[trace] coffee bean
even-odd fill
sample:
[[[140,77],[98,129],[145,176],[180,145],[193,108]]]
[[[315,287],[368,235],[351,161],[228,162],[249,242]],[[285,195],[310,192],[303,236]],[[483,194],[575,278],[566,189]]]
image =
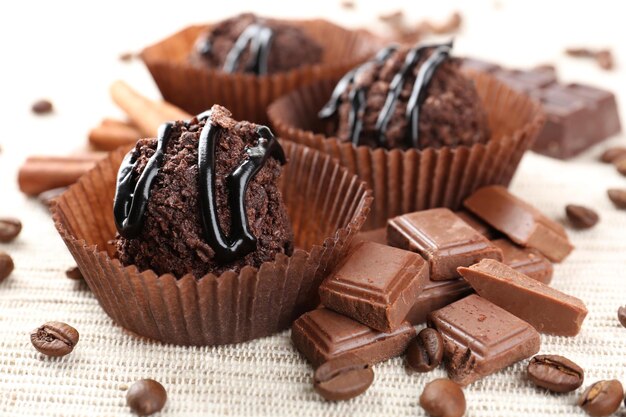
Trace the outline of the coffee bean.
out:
[[[547,389],[551,391],[561,393],[574,391],[581,386],[584,380],[584,372],[582,368],[573,362],[566,358],[558,355],[537,355],[530,360],[527,370],[530,380],[536,385]]]
[[[598,223],[599,217],[597,213],[593,210],[589,208],[583,206],[570,204],[566,206],[566,214],[571,224],[576,228],[583,229],[587,229],[592,227]]]
[[[443,339],[437,330],[430,328],[424,328],[410,343],[407,348],[406,357],[408,365],[413,369],[419,372],[428,372],[436,368],[441,364],[443,356]]]
[[[83,276],[79,268],[77,267],[74,267],[67,269],[65,273],[68,279],[69,278],[75,280],[82,280]]]
[[[626,209],[626,189],[608,189],[607,193],[610,199],[616,207],[622,209]]]
[[[626,147],[612,147],[603,152],[599,159],[603,162],[611,163],[626,156]]]
[[[14,268],[14,264],[11,256],[4,252],[0,252],[0,283],[10,275]]]
[[[134,413],[140,416],[147,416],[158,412],[162,410],[167,400],[167,393],[164,387],[157,381],[150,379],[144,379],[136,382],[129,388],[126,397],[128,405]]]
[[[37,197],[38,201],[50,208],[55,204],[60,195],[67,191],[68,187],[60,187],[56,188],[42,192]]]
[[[448,379],[437,379],[428,383],[425,387],[420,397],[420,404],[427,413],[434,417],[461,417],[465,413],[466,407],[466,401],[462,390],[460,386],[454,382]]]
[[[599,381],[590,386],[582,395],[579,400],[579,404],[591,417],[602,417],[611,415],[618,409],[624,396],[623,388],[620,382],[616,380]]]
[[[48,356],[58,357],[67,355],[73,350],[79,339],[79,334],[77,330],[70,325],[60,322],[48,322],[33,331],[30,336],[32,345],[40,352]]]
[[[122,53],[118,56],[119,60],[123,62],[129,62],[133,60],[133,59],[138,55],[132,52],[128,51]]]
[[[52,112],[53,108],[53,107],[52,103],[48,100],[43,99],[37,101],[32,105],[31,109],[33,113],[38,114],[46,114]]]
[[[326,400],[333,401],[347,400],[355,397],[365,392],[373,382],[374,377],[374,373],[371,367],[357,356],[352,354],[348,354],[326,362],[316,369],[313,382],[315,390]]]
[[[22,226],[21,222],[15,218],[0,218],[0,242],[9,242],[16,238],[19,234],[21,232]]]
[[[622,326],[625,327],[626,327],[626,306],[620,306],[618,310],[618,319]]]

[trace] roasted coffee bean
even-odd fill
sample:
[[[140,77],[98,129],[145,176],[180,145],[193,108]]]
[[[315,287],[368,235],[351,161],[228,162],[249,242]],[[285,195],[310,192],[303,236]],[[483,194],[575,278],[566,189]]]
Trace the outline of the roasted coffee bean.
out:
[[[593,210],[589,208],[583,206],[570,204],[566,206],[566,214],[570,222],[575,228],[582,229],[587,229],[592,227],[598,223],[599,217],[597,213]]]
[[[34,330],[30,336],[32,345],[40,352],[48,356],[58,357],[67,355],[72,351],[79,340],[79,334],[77,330],[68,324],[60,322],[48,322]]]
[[[584,380],[584,372],[582,368],[573,362],[566,358],[558,355],[537,355],[530,360],[527,370],[530,380],[536,385],[557,393],[571,392],[581,386]]]
[[[52,112],[53,108],[53,107],[52,103],[48,100],[43,99],[37,101],[32,105],[31,109],[33,113],[38,114],[46,114]]]
[[[82,280],[83,276],[79,268],[77,267],[74,267],[67,269],[65,273],[68,279],[69,278],[75,280]]]
[[[162,410],[167,400],[167,393],[164,387],[157,381],[150,379],[145,379],[135,382],[129,389],[126,397],[128,405],[134,413],[140,416],[147,416],[158,412]]]
[[[624,397],[623,387],[619,381],[615,380],[599,381],[590,386],[581,396],[579,400],[579,404],[591,417],[602,417],[611,415],[618,409]]]
[[[61,187],[48,190],[43,192],[38,195],[37,198],[40,202],[50,208],[55,204],[60,195],[67,191],[68,187]]]
[[[0,252],[0,283],[10,275],[14,268],[14,264],[11,256],[4,252]]]
[[[425,387],[420,397],[420,404],[427,413],[434,417],[461,417],[465,413],[466,407],[466,401],[462,390],[460,386],[454,382],[448,379],[437,379],[428,383]]]
[[[622,326],[625,327],[626,327],[626,306],[620,306],[618,310],[618,319]]]
[[[626,189],[608,189],[607,193],[610,199],[616,207],[622,209],[626,209]]]
[[[22,227],[22,223],[18,219],[12,218],[0,218],[0,242],[10,242],[18,236],[21,231]]]
[[[436,368],[441,364],[443,356],[443,339],[437,330],[430,328],[424,328],[410,343],[407,348],[406,357],[408,365],[413,369],[419,372],[428,372]]]
[[[611,163],[626,156],[626,147],[612,147],[603,152],[600,158],[601,162]]]
[[[128,51],[122,53],[118,56],[119,60],[123,62],[129,62],[133,60],[138,55],[132,52]]]
[[[355,397],[365,392],[373,382],[374,377],[374,373],[371,367],[357,356],[352,354],[348,354],[337,358],[329,360],[316,369],[313,382],[315,390],[326,400],[333,401],[347,400]]]

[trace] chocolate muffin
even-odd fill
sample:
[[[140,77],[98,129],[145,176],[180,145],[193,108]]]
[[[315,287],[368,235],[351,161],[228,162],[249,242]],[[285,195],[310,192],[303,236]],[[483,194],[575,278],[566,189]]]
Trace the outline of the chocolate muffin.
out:
[[[356,68],[344,76],[337,85],[330,100],[318,115],[330,120],[337,137],[342,141],[349,141],[357,145],[367,145],[372,147],[397,148],[438,148],[444,146],[470,145],[487,142],[490,136],[486,113],[472,81],[460,72],[460,60],[450,57],[452,43],[447,44],[407,47],[390,46],[380,51],[374,59]]]
[[[247,72],[259,75],[271,74],[296,68],[303,65],[312,65],[322,62],[322,47],[301,29],[290,24],[275,20],[262,18],[250,13],[245,13],[217,24],[207,33],[202,34],[196,43],[196,47],[190,56],[191,62],[197,65],[205,65],[211,68],[220,68],[226,72]]]
[[[191,272],[198,279],[208,273],[220,274],[228,270],[238,271],[247,264],[258,268],[263,262],[273,260],[278,253],[291,254],[293,249],[293,234],[277,182],[285,159],[281,146],[267,127],[233,120],[229,111],[215,104],[212,109],[188,121],[171,122],[161,126],[158,139],[142,139],[128,155],[119,170],[114,207],[115,222],[119,233],[115,243],[119,260],[125,265],[136,265],[140,270],[151,269],[158,274],[172,273],[179,278]]]

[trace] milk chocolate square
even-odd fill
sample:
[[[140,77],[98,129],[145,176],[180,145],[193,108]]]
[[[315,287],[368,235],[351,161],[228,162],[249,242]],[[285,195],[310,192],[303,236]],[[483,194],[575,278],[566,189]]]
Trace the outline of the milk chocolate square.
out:
[[[507,239],[498,239],[491,242],[501,249],[503,254],[503,263],[523,274],[547,285],[550,283],[553,275],[553,265],[549,260],[536,250],[531,248],[523,248],[514,244]]]
[[[477,231],[486,238],[491,241],[498,238],[502,236],[502,234],[474,215],[469,212],[465,210],[455,211],[456,215],[464,221],[470,226]]]
[[[368,241],[377,243],[385,245],[387,244],[386,233],[386,227],[375,229],[358,233],[354,238],[353,245],[364,241]]]
[[[569,255],[573,248],[564,229],[560,224],[546,216],[534,207],[517,197],[509,193],[507,189],[501,186],[487,186],[478,190],[464,201],[464,206],[473,213],[496,229],[503,233],[514,242],[522,246],[536,249],[552,261],[559,262]]]
[[[462,278],[440,281],[429,280],[405,319],[414,325],[417,325],[425,323],[429,314],[434,311],[444,307],[472,293],[473,291],[470,285]]]
[[[450,379],[464,386],[531,356],[540,350],[540,335],[531,325],[492,303],[476,295],[471,295],[430,314],[427,325],[438,330],[444,339],[444,360]]]
[[[460,273],[479,295],[529,323],[542,333],[564,336],[574,336],[578,334],[588,311],[585,305],[580,299],[563,293],[523,274],[508,266],[494,260],[484,260],[479,263],[468,268],[459,268]]]
[[[421,256],[415,253],[372,242],[361,242],[354,247],[346,257],[322,284],[319,289],[321,302],[324,306],[349,317],[379,331],[390,331],[401,325],[420,292],[429,280],[429,272],[427,263]]]
[[[366,362],[372,365],[402,354],[411,340],[416,334],[415,328],[406,322],[391,332],[379,332],[345,316],[324,308],[320,308],[304,314],[293,323],[291,336],[295,347],[316,367],[331,359],[339,357],[347,353],[351,353],[356,355]]]
[[[388,243],[393,246],[417,252],[429,262],[430,270],[430,279],[435,280],[443,280],[459,278],[457,267],[471,265],[485,258],[502,259],[501,250],[494,246],[491,242],[448,209],[444,208],[438,208],[401,215],[388,221],[387,232]]]

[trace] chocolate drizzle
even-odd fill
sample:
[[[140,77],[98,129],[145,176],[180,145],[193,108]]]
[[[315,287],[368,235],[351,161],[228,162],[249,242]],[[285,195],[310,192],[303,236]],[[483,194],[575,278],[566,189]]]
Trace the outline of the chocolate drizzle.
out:
[[[272,29],[259,23],[253,23],[246,28],[240,35],[227,55],[223,67],[223,71],[230,73],[236,72],[243,54],[249,45],[250,57],[246,65],[244,66],[243,71],[253,73],[257,75],[265,75],[268,71],[268,59],[270,48],[273,38],[273,33]],[[198,51],[201,55],[206,56],[210,55],[212,51],[212,46],[210,37],[198,46]]]
[[[376,122],[376,146],[385,146],[387,141],[386,134],[388,124],[395,110],[398,99],[407,80],[420,60],[428,50],[433,49],[433,51],[420,67],[408,102],[405,117],[408,123],[407,132],[407,146],[419,147],[419,110],[426,97],[426,90],[437,68],[449,55],[452,46],[452,42],[445,44],[416,46],[410,49],[400,70],[393,76],[385,102]],[[374,66],[384,63],[397,49],[393,46],[381,50],[373,61],[369,61],[346,74],[339,82],[335,88],[329,101],[317,115],[321,118],[327,118],[333,116],[341,103],[342,97],[349,87],[353,84],[360,74]],[[361,134],[363,123],[362,119],[366,100],[366,86],[361,85],[357,88],[353,88],[348,95],[348,99],[351,105],[348,122],[351,142],[356,146],[363,144]]]
[[[205,120],[205,124],[201,132],[198,147],[199,188],[201,219],[205,240],[213,250],[219,263],[226,263],[245,256],[256,249],[256,239],[250,230],[246,210],[245,198],[249,183],[264,165],[270,155],[284,164],[286,159],[282,148],[269,129],[264,126],[257,127],[258,140],[256,145],[245,149],[247,158],[238,165],[227,177],[225,182],[228,193],[228,203],[231,214],[230,235],[226,236],[220,226],[218,217],[215,184],[216,147],[221,127],[212,123],[211,112],[207,111],[197,116],[197,121]],[[132,152],[124,159],[118,173],[117,188],[114,203],[114,216],[117,229],[121,236],[130,239],[138,236],[142,227],[152,185],[164,161],[164,153],[175,126],[171,121],[160,126],[157,142],[157,148],[138,179],[134,181],[133,174],[137,161]],[[184,122],[184,127],[189,127],[193,120]]]

